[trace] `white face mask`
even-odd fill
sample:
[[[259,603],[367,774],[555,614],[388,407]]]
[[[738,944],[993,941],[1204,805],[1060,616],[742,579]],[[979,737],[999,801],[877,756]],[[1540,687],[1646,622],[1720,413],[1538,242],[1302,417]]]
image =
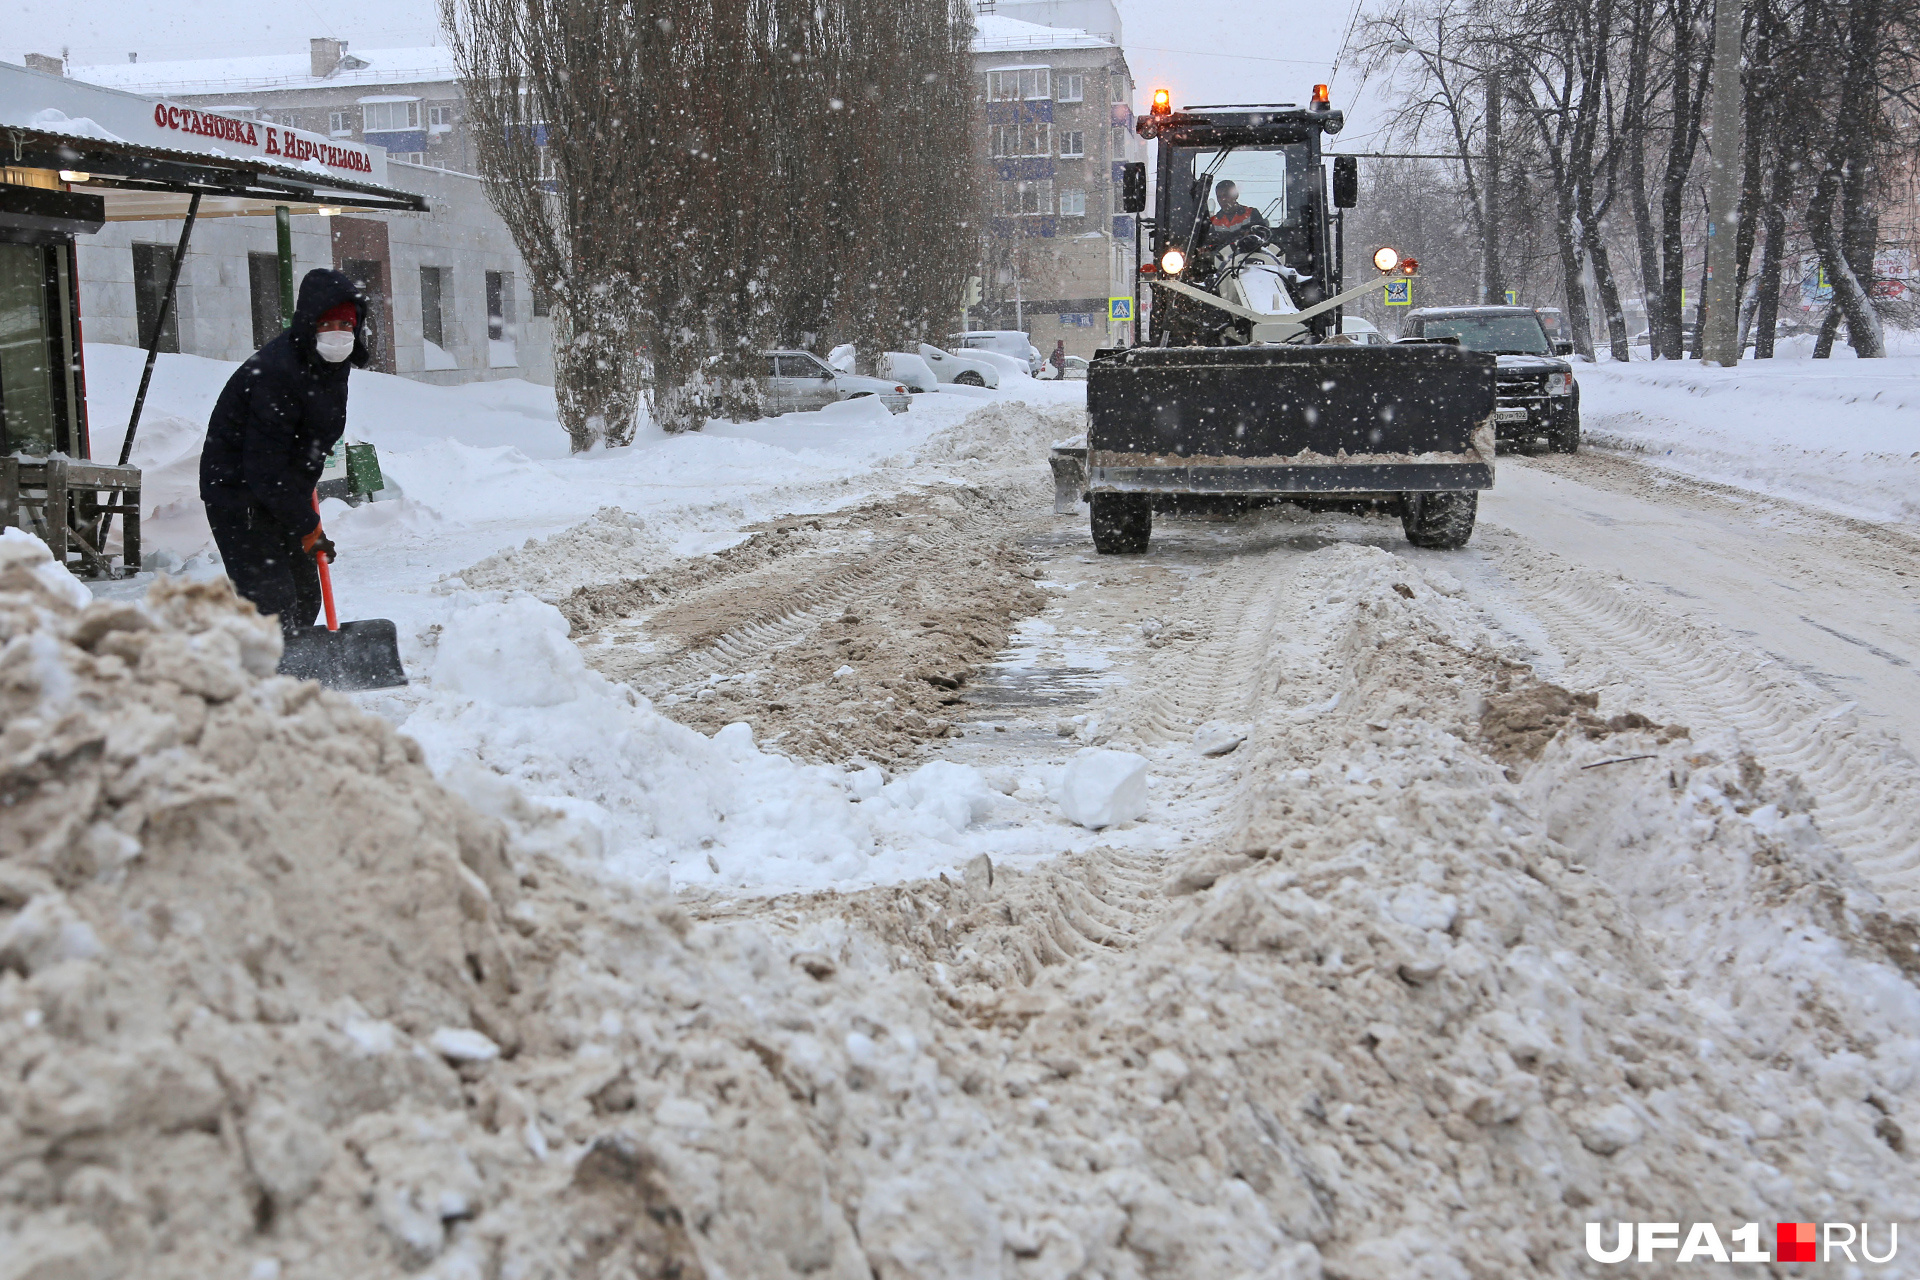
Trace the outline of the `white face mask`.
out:
[[[356,340],[353,332],[328,331],[317,334],[315,342],[316,350],[323,359],[331,363],[337,363],[345,360],[352,354]]]

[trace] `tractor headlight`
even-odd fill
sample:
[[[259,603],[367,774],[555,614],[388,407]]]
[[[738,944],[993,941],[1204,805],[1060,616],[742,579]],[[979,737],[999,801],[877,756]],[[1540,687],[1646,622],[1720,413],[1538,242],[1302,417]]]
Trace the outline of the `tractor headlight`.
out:
[[[1570,394],[1573,380],[1570,373],[1548,373],[1545,382],[1545,391],[1548,396],[1564,396]]]
[[[1383,273],[1389,273],[1395,270],[1400,262],[1400,256],[1396,250],[1389,246],[1383,246],[1375,251],[1372,260],[1377,270]]]
[[[1168,275],[1179,275],[1187,264],[1186,256],[1183,251],[1177,248],[1170,248],[1163,255],[1160,261],[1161,270]]]

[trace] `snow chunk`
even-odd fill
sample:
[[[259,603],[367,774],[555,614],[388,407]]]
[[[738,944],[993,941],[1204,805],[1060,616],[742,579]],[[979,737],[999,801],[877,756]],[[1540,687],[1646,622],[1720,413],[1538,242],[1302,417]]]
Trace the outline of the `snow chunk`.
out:
[[[455,1062],[486,1062],[499,1057],[500,1049],[492,1040],[480,1032],[469,1029],[442,1027],[433,1032],[429,1040],[430,1047],[443,1057]]]
[[[932,816],[956,831],[961,831],[987,816],[991,809],[993,793],[978,769],[948,761],[934,760],[886,786],[881,793],[898,807]]]
[[[436,685],[503,707],[553,707],[579,698],[587,673],[583,658],[568,638],[571,627],[557,609],[525,594],[500,602],[479,604],[455,614],[442,635],[433,675]]]
[[[55,563],[46,543],[20,529],[10,527],[0,531],[0,574],[15,566],[21,567],[59,599],[77,609],[83,608],[93,600],[92,593],[70,571]]]
[[[1081,750],[1065,767],[1058,797],[1064,814],[1075,823],[1095,830],[1136,819],[1146,813],[1148,760],[1138,754],[1108,749],[1090,748]]]
[[[1197,729],[1194,736],[1195,749],[1201,755],[1207,757],[1218,757],[1231,753],[1244,743],[1249,733],[1245,725],[1230,725],[1217,722],[1208,722]]]

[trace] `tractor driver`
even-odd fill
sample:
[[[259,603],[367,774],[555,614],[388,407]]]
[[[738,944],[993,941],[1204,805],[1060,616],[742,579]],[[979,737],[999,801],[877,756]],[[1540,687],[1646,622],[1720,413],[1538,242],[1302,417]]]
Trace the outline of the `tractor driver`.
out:
[[[1248,239],[1258,240],[1261,234],[1269,230],[1267,222],[1256,209],[1239,203],[1237,183],[1229,179],[1219,181],[1215,188],[1218,210],[1209,220],[1208,247],[1219,249],[1236,244],[1243,244]]]

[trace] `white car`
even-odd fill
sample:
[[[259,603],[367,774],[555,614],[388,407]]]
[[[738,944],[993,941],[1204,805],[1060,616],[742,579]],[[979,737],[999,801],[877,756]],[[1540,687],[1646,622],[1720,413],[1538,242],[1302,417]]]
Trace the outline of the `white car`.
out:
[[[1066,380],[1085,380],[1088,376],[1089,363],[1085,358],[1069,355],[1065,359],[1065,367],[1060,376]]]
[[[775,415],[801,411],[816,411],[835,401],[876,395],[891,412],[898,414],[910,410],[911,399],[906,386],[892,380],[868,377],[838,370],[808,351],[781,350],[761,353],[766,362],[765,380],[768,393],[768,409]]]
[[[999,368],[992,363],[971,357],[961,357],[927,344],[918,344],[918,354],[929,365],[939,382],[998,389],[1001,379]]]
[[[909,391],[917,393],[937,391],[940,380],[926,360],[918,354],[899,352],[882,352],[876,362],[880,376],[892,379],[907,386]]]
[[[1388,341],[1372,323],[1360,317],[1349,316],[1342,319],[1340,333],[1329,336],[1327,340],[1330,344],[1351,345],[1388,345]]]
[[[992,365],[1000,371],[1002,385],[1033,376],[1027,362],[988,348],[969,348],[964,353],[965,358],[981,363]]]
[[[1037,348],[1033,346],[1027,332],[986,330],[949,334],[951,348],[971,353],[992,352],[1022,362],[1029,376],[1040,377],[1045,366],[1045,360]]]

